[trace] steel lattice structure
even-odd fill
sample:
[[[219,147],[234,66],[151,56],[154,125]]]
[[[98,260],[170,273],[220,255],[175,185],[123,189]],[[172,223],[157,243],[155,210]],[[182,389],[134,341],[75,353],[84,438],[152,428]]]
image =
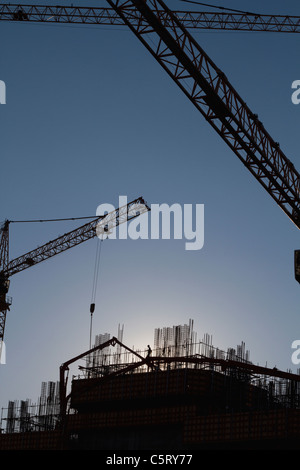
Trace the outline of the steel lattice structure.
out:
[[[249,13],[238,13],[224,12],[220,13],[210,12],[188,11],[173,11],[174,16],[187,28],[226,30],[253,31],[295,33],[300,33],[300,17],[287,15],[265,15]],[[22,21],[56,23],[69,23],[84,24],[107,25],[116,25],[121,26],[125,24],[124,20],[111,8],[78,7],[70,6],[56,6],[12,4],[0,4],[0,21]],[[128,11],[123,12],[127,19],[136,24],[145,24],[143,16],[136,10]],[[169,14],[163,9],[156,12],[163,25],[167,27],[171,25]]]
[[[214,63],[174,14],[161,0],[108,0],[109,3],[158,62],[243,163],[295,224],[300,229],[300,207],[299,188],[300,176],[293,165],[267,131],[256,114],[252,112],[221,70]],[[129,20],[136,10],[143,16],[143,21],[138,24],[133,20]],[[169,18],[167,29],[160,19],[160,12],[162,8]]]
[[[6,295],[8,291],[9,283],[9,278],[13,275],[82,243],[97,236],[101,238],[106,232],[109,232],[121,224],[131,220],[150,210],[147,204],[142,197],[141,197],[105,215],[102,215],[87,223],[21,256],[9,261],[8,245],[9,235],[9,221],[6,221],[2,228],[2,232],[0,240],[0,252],[1,256],[0,261],[0,341],[3,341],[6,316],[10,304],[10,300]]]
[[[272,138],[258,118],[257,114],[253,113],[231,84],[223,72],[214,63],[189,32],[187,28],[197,28],[238,29],[285,32],[299,32],[299,17],[223,13],[223,14],[191,12],[173,12],[160,0],[107,0],[111,8],[105,9],[73,7],[62,7],[27,5],[0,5],[0,21],[33,21],[63,23],[102,24],[127,25],[220,136],[299,229],[300,227],[300,207],[299,188],[300,176],[277,142]],[[64,236],[8,263],[8,225],[3,228],[0,243],[0,311],[0,341],[3,337],[5,320],[4,307],[9,307],[5,296],[6,282],[11,275],[95,236],[95,229],[87,224],[86,229]]]
[[[299,174],[276,142],[266,130],[256,114],[252,112],[230,83],[226,76],[212,61],[186,28],[195,28],[274,31],[279,32],[300,32],[300,17],[283,15],[258,15],[251,13],[216,13],[172,11],[161,0],[107,0],[111,8],[101,8],[5,4],[0,5],[0,20],[15,21],[31,21],[65,23],[127,25],[141,41],[243,163],[296,225],[300,228],[299,211]]]

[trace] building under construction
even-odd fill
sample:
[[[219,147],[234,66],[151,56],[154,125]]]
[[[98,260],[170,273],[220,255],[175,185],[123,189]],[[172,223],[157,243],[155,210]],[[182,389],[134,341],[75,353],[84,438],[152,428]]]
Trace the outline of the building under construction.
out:
[[[300,429],[300,409],[299,405],[300,375],[251,364],[244,342],[235,349],[230,348],[226,353],[213,346],[211,336],[206,334],[202,341],[197,341],[191,320],[188,325],[177,326],[155,330],[153,350],[135,351],[122,343],[123,330],[119,329],[118,338],[99,334],[93,348],[66,362],[60,367],[60,381],[44,383],[38,403],[33,405],[29,401],[9,402],[7,409],[2,410],[1,423],[0,449],[5,450],[66,450],[70,449],[125,450],[154,450],[239,449],[299,449]],[[78,374],[72,376],[68,391],[68,378],[70,367],[75,365]]]

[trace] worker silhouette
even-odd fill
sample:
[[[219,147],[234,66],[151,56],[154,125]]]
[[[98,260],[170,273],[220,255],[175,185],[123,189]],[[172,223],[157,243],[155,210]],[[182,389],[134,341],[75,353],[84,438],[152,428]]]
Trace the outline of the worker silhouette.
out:
[[[147,357],[149,357],[151,355],[152,351],[151,347],[149,346],[151,345],[147,345],[148,350],[147,353]]]

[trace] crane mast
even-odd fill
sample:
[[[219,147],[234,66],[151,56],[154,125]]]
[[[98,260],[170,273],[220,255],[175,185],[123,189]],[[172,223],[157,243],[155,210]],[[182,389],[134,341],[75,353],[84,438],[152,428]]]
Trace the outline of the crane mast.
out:
[[[223,72],[219,69],[168,7],[160,0],[107,0],[132,31],[216,131],[298,228],[300,228],[300,207],[299,188],[300,176],[289,159],[285,156],[278,143],[274,141],[258,118],[257,114],[253,113],[231,84]],[[134,17],[137,10],[144,20],[138,24],[129,18]],[[165,27],[160,18],[161,9],[168,18],[168,28]]]
[[[9,288],[9,280],[11,276],[69,249],[97,236],[101,237],[121,224],[131,220],[149,211],[150,209],[144,199],[140,197],[125,205],[105,215],[99,216],[87,223],[55,239],[50,241],[39,247],[10,261],[9,260],[9,227],[10,221],[6,220],[1,229],[0,248],[0,341],[3,341],[5,327],[6,315],[11,303],[11,299],[6,295]]]
[[[0,353],[2,349],[2,343],[4,334],[6,317],[7,312],[10,308],[11,302],[11,298],[7,296],[9,288],[9,279],[5,276],[4,271],[8,268],[9,254],[9,223],[10,222],[6,221],[1,228],[0,251]]]
[[[300,33],[300,17],[287,15],[269,15],[249,13],[215,12],[187,11],[173,11],[173,13],[185,28],[222,30],[249,31],[279,32],[288,33]],[[67,23],[124,26],[124,21],[116,12],[113,8],[103,8],[72,6],[0,4],[0,21],[23,21],[56,23]],[[123,11],[123,13],[126,17],[136,24],[143,22],[143,18],[137,10]],[[157,14],[166,28],[170,25],[170,16],[163,10],[158,10]]]

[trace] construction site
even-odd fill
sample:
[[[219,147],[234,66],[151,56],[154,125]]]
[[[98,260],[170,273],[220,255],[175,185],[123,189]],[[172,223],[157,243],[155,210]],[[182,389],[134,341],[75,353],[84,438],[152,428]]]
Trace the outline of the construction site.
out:
[[[188,325],[179,325],[155,330],[153,351],[149,345],[147,351],[134,351],[122,343],[123,330],[119,329],[119,338],[100,335],[96,337],[96,345],[88,351],[62,364],[60,371],[60,382],[42,383],[40,399],[34,404],[27,400],[19,402],[9,402],[8,407],[2,410],[0,445],[0,450],[157,450],[242,449],[298,449],[300,434],[300,376],[252,364],[244,343],[225,352],[213,346],[211,336],[207,334],[199,342],[191,319]],[[73,363],[77,363],[77,374],[69,378],[69,368]],[[68,390],[68,377],[71,383]]]
[[[40,396],[36,402],[29,399],[11,400],[1,409],[0,451],[40,450],[165,451],[230,450],[291,450],[300,448],[300,375],[291,369],[262,366],[253,362],[244,342],[224,350],[213,344],[212,336],[206,332],[200,340],[191,319],[188,323],[155,328],[153,342],[144,349],[129,347],[123,340],[123,327],[119,327],[117,336],[106,333],[97,335],[92,345],[92,324],[95,302],[93,297],[90,306],[90,347],[59,365],[57,381],[42,382]],[[300,16],[254,14],[228,8],[228,12],[173,11],[161,0],[107,0],[107,8],[67,6],[0,4],[0,22],[29,24],[80,25],[119,27],[133,34],[194,106],[211,128],[254,178],[296,227],[300,229],[300,175],[258,118],[192,35],[191,30],[222,30],[270,33],[300,33]],[[87,218],[92,220],[17,257],[10,258],[10,224],[18,222],[46,222],[70,219],[20,220],[4,220],[0,232],[0,361],[8,312],[13,308],[9,290],[11,277],[98,236],[101,245],[118,228],[150,211],[150,204],[141,196],[107,213]],[[143,329],[143,318],[162,307],[153,286],[148,287],[135,263],[140,263],[140,258],[134,256],[110,269],[117,276],[124,268],[124,290],[129,298],[139,294],[134,282],[141,281],[149,308],[136,302],[136,314],[129,310]],[[214,299],[220,294],[220,308],[223,314],[222,292],[227,288],[238,298],[231,272],[219,259],[217,250],[215,258],[220,284],[209,289],[200,287],[209,279],[210,269],[203,270],[194,286],[195,299],[202,301],[204,294]],[[184,282],[171,283],[173,290],[165,302],[173,301],[170,312],[176,303],[175,289],[182,298],[189,298],[195,274],[192,269]],[[270,311],[264,326],[269,336],[260,337],[261,309],[254,313],[256,320],[244,322],[255,337],[266,343],[273,333],[269,319],[274,312]],[[300,250],[294,247],[292,272],[286,283],[300,282]],[[223,324],[230,330],[231,324],[243,328],[243,317],[228,317],[224,306]],[[60,299],[53,309],[58,321],[57,333],[63,335]],[[151,277],[159,279],[163,291],[165,279],[157,263],[152,267]],[[243,293],[252,301],[260,296],[245,282]],[[283,289],[276,289],[270,280],[269,292],[283,299],[289,297]],[[102,298],[106,319],[112,314],[106,291]],[[159,155],[151,177],[155,187],[160,160]],[[80,282],[73,299],[80,304],[83,288]],[[111,293],[111,299],[120,298],[119,283]],[[217,200],[215,208],[214,224],[222,211]],[[259,268],[253,267],[248,280],[260,275]],[[241,249],[243,256],[252,242],[251,236]],[[175,269],[196,266],[182,263],[182,256]],[[215,232],[224,230],[225,218],[222,213],[221,230],[215,225]],[[147,259],[149,271],[154,254],[149,251]],[[163,259],[165,247],[157,255],[157,260]],[[228,311],[234,310],[230,299],[227,305]],[[228,249],[229,265],[234,257]],[[290,304],[281,316],[288,316]],[[221,238],[210,246],[219,247]],[[123,311],[115,307],[122,320]],[[250,311],[246,301],[240,304]],[[49,297],[55,297],[50,286]],[[74,330],[76,322],[70,316]],[[99,174],[106,174],[102,166]],[[238,213],[246,213],[243,206]],[[114,181],[116,164],[112,173]],[[208,179],[204,171],[203,181]],[[247,259],[250,266],[250,253]]]

